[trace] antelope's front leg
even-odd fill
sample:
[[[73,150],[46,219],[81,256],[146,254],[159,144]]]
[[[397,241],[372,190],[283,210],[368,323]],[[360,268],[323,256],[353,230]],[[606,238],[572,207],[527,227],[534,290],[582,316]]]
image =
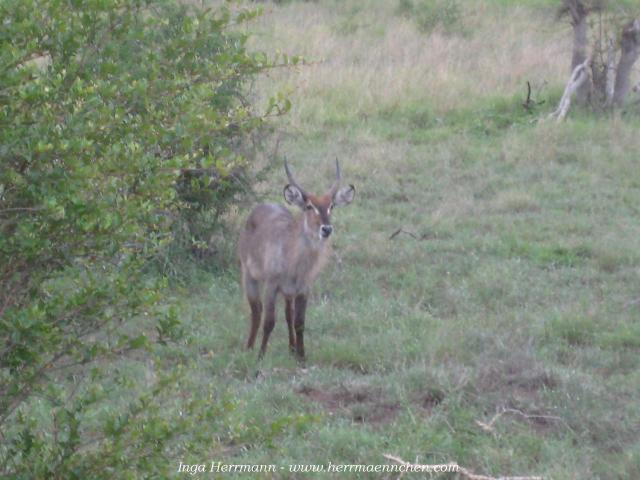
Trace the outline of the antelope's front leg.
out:
[[[299,360],[304,360],[305,356],[304,347],[304,326],[307,302],[307,298],[305,294],[300,294],[295,297],[295,309],[294,307],[295,323],[296,351]]]

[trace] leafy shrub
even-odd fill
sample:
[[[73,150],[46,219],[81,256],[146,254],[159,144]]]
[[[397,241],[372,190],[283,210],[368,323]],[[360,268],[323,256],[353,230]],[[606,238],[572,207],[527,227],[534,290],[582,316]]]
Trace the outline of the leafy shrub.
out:
[[[273,100],[264,115],[256,115],[241,94],[248,79],[275,64],[264,54],[245,51],[246,34],[237,33],[231,26],[253,17],[256,11],[204,11],[168,1],[112,0],[65,2],[37,0],[8,0],[0,6],[3,27],[0,36],[0,328],[0,475],[71,478],[119,477],[116,470],[98,467],[123,464],[122,458],[133,458],[150,473],[164,467],[160,459],[170,438],[181,430],[153,413],[161,396],[163,375],[153,365],[140,366],[133,358],[153,358],[167,341],[179,337],[180,329],[176,308],[158,308],[165,282],[145,275],[145,268],[174,238],[176,221],[189,221],[190,211],[222,211],[233,201],[249,162],[241,151],[247,137],[260,128],[267,116],[285,112],[289,103],[284,99]],[[122,405],[115,409],[102,405],[105,390],[121,391]],[[128,357],[129,352],[147,350],[151,357]]]

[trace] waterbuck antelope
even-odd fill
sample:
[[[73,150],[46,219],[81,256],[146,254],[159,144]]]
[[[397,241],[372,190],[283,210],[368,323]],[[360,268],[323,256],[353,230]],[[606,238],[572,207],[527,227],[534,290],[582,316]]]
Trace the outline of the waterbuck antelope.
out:
[[[353,184],[340,189],[340,166],[336,158],[336,179],[328,192],[322,195],[311,195],[295,181],[285,158],[284,166],[289,182],[283,191],[286,202],[301,209],[301,213],[295,216],[284,206],[277,204],[259,204],[252,211],[240,236],[238,250],[241,263],[243,286],[251,311],[251,320],[247,348],[253,347],[259,326],[264,304],[264,322],[262,343],[259,356],[264,356],[270,335],[275,325],[275,303],[279,293],[285,297],[285,316],[288,328],[290,350],[296,354],[300,360],[304,359],[304,327],[308,293],[313,282],[325,263],[328,252],[329,238],[333,230],[330,219],[333,208],[350,204],[356,194]]]

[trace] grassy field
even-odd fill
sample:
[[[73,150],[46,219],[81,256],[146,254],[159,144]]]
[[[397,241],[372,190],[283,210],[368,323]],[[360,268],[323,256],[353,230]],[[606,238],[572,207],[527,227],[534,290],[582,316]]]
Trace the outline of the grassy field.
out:
[[[281,147],[304,185],[320,191],[330,185],[334,156],[341,158],[344,179],[357,187],[355,204],[335,213],[334,255],[315,287],[307,316],[307,366],[301,369],[289,353],[282,309],[264,361],[244,350],[249,312],[240,288],[235,262],[224,275],[204,276],[176,295],[188,336],[167,361],[182,364],[180,386],[186,398],[203,398],[210,411],[201,425],[202,448],[168,460],[168,473],[175,475],[178,463],[288,464],[387,463],[383,453],[422,463],[457,463],[480,475],[539,475],[551,479],[640,479],[640,169],[638,163],[640,117],[632,113],[612,119],[574,111],[566,123],[537,122],[555,107],[568,73],[572,35],[567,21],[557,21],[552,1],[457,1],[458,8],[433,27],[407,2],[348,1],[264,3],[265,14],[248,28],[258,31],[252,42],[257,48],[303,55],[312,65],[274,72],[256,85],[256,95],[278,89],[289,93],[294,109],[278,125]],[[258,190],[264,200],[279,201],[286,178],[279,166]],[[528,80],[533,86],[534,100],[546,101],[531,115],[522,106]],[[231,223],[240,226],[249,209],[233,213]],[[293,478],[285,469],[274,477]],[[452,473],[432,478],[457,478]]]

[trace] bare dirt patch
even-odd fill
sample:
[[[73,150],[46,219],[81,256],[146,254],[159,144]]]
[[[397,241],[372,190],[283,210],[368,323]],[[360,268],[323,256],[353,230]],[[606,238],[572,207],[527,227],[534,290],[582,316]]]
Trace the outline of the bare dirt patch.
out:
[[[297,393],[309,400],[319,404],[332,415],[336,414],[347,416],[358,422],[372,424],[386,423],[393,420],[400,409],[400,405],[396,402],[388,400],[380,389],[361,387],[348,388],[344,386],[334,389],[323,389],[307,386],[303,386]]]

